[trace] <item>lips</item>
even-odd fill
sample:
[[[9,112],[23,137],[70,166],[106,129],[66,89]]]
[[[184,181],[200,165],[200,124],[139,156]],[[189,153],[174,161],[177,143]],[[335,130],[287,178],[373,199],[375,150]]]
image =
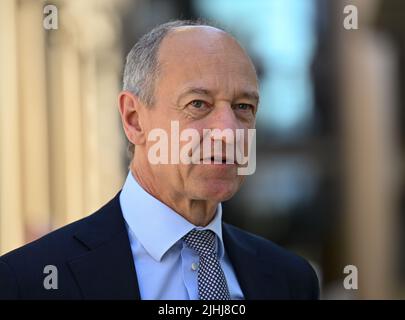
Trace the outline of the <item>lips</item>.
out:
[[[234,159],[228,159],[228,164],[226,156],[213,156],[211,157],[202,159],[202,163],[205,164],[215,164],[230,165],[234,165],[235,163]]]

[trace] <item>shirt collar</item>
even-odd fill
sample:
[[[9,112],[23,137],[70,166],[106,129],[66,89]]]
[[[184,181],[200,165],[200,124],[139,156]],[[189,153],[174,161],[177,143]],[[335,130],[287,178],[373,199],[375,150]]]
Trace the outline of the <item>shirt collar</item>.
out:
[[[201,230],[211,230],[216,234],[218,254],[221,259],[224,254],[224,247],[222,237],[222,227],[221,223],[222,215],[222,206],[219,202],[214,219],[205,227],[197,227],[188,221],[179,214],[162,202],[154,197],[143,189],[137,182],[130,171],[120,194],[120,204],[125,221],[132,232],[144,248],[156,261],[160,261],[166,252],[185,235],[194,228]]]

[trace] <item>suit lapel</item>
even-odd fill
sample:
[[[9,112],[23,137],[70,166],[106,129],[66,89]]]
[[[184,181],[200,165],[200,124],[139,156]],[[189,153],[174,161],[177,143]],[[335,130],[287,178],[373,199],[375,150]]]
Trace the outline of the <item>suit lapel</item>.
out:
[[[86,246],[89,251],[84,254],[70,260],[68,264],[85,299],[140,299],[139,289],[131,250],[125,224],[120,207],[118,194],[114,199],[92,216],[74,236],[81,244]]]
[[[119,202],[119,194],[96,213],[90,216],[74,236],[78,242],[86,247],[88,251],[69,260],[68,264],[85,299],[140,299],[139,288],[134,264],[126,228]],[[287,283],[283,281],[283,277],[272,269],[271,257],[261,257],[259,249],[245,241],[241,237],[242,232],[224,223],[223,228],[223,237],[225,249],[234,269],[245,298],[250,300],[257,299],[289,299],[289,291]]]
[[[226,252],[229,257],[246,300],[275,299],[288,299],[290,295],[288,285],[283,279],[282,275],[278,275],[269,262],[269,257],[261,257],[259,249],[255,246],[251,246],[240,237],[240,232],[225,223],[223,225],[223,239]]]

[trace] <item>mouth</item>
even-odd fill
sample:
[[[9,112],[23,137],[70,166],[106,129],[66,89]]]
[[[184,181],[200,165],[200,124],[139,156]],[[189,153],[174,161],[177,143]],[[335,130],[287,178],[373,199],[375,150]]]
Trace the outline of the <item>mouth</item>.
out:
[[[228,164],[226,156],[213,156],[211,157],[202,159],[202,164],[206,164],[219,165],[233,166],[237,164],[232,159],[228,159]]]

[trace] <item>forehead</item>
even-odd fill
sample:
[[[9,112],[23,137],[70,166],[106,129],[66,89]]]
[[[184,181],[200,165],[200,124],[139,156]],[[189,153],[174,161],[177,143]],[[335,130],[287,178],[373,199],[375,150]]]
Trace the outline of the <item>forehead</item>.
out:
[[[239,44],[232,37],[222,30],[208,26],[183,26],[181,27],[177,27],[171,30],[164,38],[160,46],[159,52],[162,59],[166,58],[166,56],[184,51],[185,48],[197,48],[204,51],[204,53],[215,53],[227,51],[243,51]]]
[[[193,78],[203,78],[212,80],[226,77],[235,80],[249,82],[256,84],[256,72],[250,59],[241,47],[236,40],[223,31],[209,26],[186,26],[173,29],[163,40],[159,49],[158,57],[161,75],[171,78],[176,77],[183,80],[193,80]]]

